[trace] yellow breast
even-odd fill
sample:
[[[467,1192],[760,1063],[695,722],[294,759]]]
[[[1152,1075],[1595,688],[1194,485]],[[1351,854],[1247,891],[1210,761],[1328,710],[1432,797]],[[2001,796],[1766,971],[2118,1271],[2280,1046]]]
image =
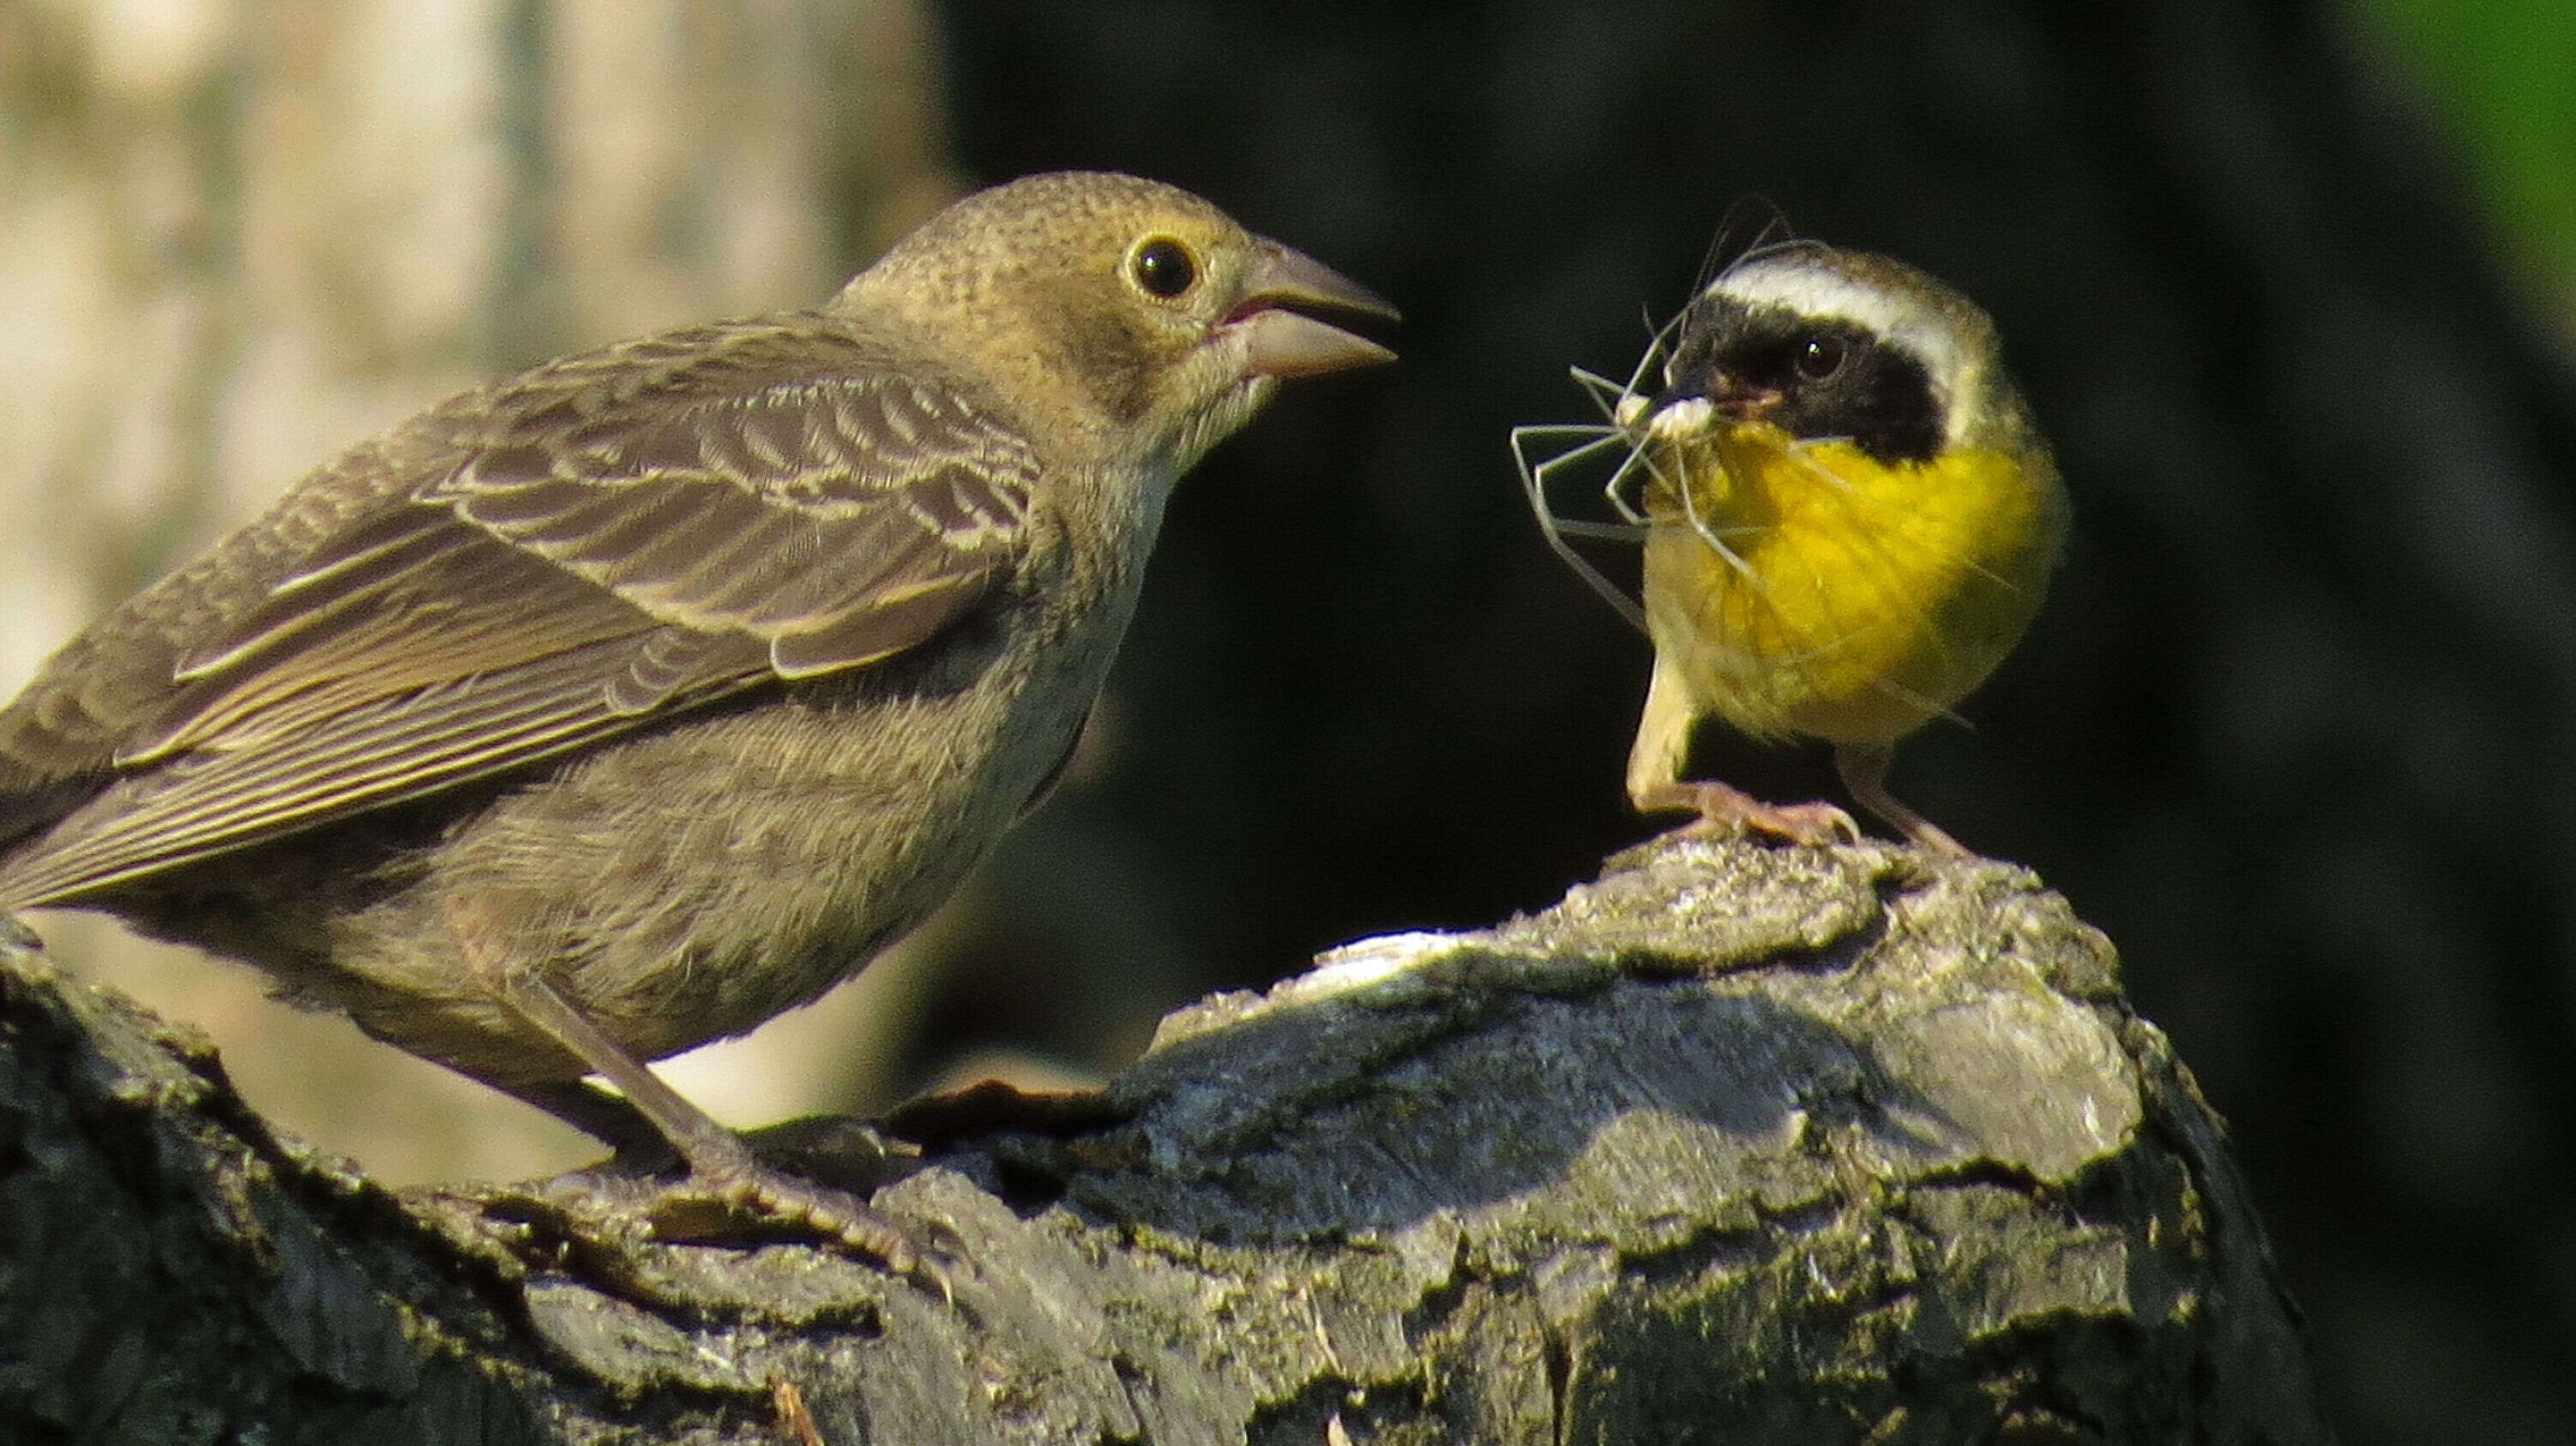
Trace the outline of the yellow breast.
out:
[[[1654,525],[1644,553],[1644,603],[1656,648],[1698,707],[1757,737],[1804,735],[1850,744],[1889,744],[1964,697],[2007,655],[2034,613],[2059,544],[2064,503],[2046,455],[1954,446],[1929,463],[1882,465],[1847,441],[1799,442],[1767,423],[1723,424],[1693,436],[1655,438],[1647,510]]]

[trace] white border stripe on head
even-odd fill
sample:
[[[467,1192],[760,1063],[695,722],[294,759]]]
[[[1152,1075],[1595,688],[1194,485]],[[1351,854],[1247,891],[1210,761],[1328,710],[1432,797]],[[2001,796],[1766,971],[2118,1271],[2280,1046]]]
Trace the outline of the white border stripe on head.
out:
[[[1925,365],[1942,411],[1945,442],[1957,443],[1966,429],[1980,367],[1942,308],[1926,298],[1906,297],[1836,266],[1831,252],[1818,247],[1794,245],[1747,256],[1714,279],[1703,294],[1726,297],[1749,308],[1778,307],[1809,318],[1852,323],[1911,353]]]

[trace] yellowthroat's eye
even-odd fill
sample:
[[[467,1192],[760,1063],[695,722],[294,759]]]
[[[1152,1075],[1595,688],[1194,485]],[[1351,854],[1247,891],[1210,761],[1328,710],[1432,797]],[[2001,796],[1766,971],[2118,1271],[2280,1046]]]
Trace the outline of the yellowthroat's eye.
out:
[[[1180,296],[1191,288],[1198,280],[1198,266],[1190,251],[1181,241],[1168,237],[1152,237],[1139,244],[1131,254],[1129,262],[1130,275],[1138,286],[1151,295],[1168,300]]]
[[[1829,379],[1842,367],[1846,352],[1842,341],[1827,337],[1812,337],[1797,345],[1793,355],[1793,364],[1798,376],[1807,382],[1819,382]]]

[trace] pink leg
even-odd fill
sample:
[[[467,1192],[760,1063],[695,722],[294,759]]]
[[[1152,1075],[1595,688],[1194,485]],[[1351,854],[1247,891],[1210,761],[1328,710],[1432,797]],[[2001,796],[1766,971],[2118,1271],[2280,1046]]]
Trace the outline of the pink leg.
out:
[[[1910,842],[1924,851],[1956,857],[1974,857],[1970,852],[1942,830],[1896,799],[1886,788],[1885,780],[1892,756],[1891,748],[1841,745],[1834,750],[1837,770],[1856,803],[1900,833]]]

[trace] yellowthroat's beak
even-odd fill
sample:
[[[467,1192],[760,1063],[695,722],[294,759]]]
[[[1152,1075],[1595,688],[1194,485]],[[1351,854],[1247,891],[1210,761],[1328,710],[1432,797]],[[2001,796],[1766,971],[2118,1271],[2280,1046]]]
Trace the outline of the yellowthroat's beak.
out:
[[[1394,305],[1302,253],[1265,239],[1247,281],[1246,295],[1222,325],[1246,337],[1248,374],[1286,378],[1394,361],[1397,355],[1390,349],[1325,318],[1392,325],[1402,320]]]
[[[1759,420],[1780,404],[1784,396],[1779,389],[1753,385],[1720,368],[1671,390],[1657,401],[1656,411],[1682,401],[1693,400],[1705,402],[1708,410],[1738,423]]]
[[[1673,442],[1707,435],[1712,429],[1731,436],[1750,424],[1762,422],[1784,400],[1780,389],[1750,385],[1725,370],[1713,370],[1674,385],[1634,411],[1643,418],[1645,435]],[[1635,425],[1635,416],[1622,415],[1620,425]],[[1623,414],[1629,411],[1628,402],[1621,403]]]

